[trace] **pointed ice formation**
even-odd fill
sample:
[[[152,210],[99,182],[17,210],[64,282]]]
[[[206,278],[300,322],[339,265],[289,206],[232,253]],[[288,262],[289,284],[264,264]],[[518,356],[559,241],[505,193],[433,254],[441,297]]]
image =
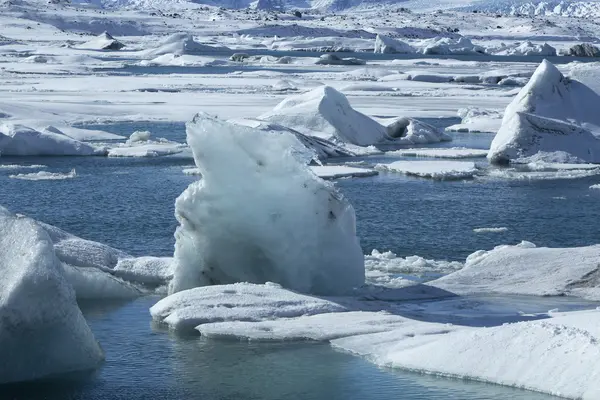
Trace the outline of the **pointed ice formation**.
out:
[[[565,77],[556,67],[544,59],[527,84],[506,108],[501,127],[492,142],[488,157],[491,162],[501,164],[527,157],[543,152],[551,154],[559,151],[568,153],[581,162],[600,163],[600,140],[591,131],[600,128],[600,97],[593,90],[579,82]]]
[[[176,232],[175,269],[170,291],[175,292],[200,286],[246,282],[254,283],[275,282],[286,288],[306,293],[327,294],[340,294],[364,283],[364,258],[356,235],[354,210],[348,201],[331,185],[315,176],[305,164],[305,149],[295,136],[286,132],[268,132],[224,122],[204,114],[199,114],[187,126],[188,142],[192,149],[196,163],[202,175],[202,180],[192,183],[176,200],[176,216],[180,224]]]
[[[389,54],[408,54],[415,53],[415,49],[407,43],[402,41],[378,34],[375,41],[375,46],[374,53]]]
[[[107,32],[102,33],[93,39],[77,47],[81,49],[100,50],[119,50],[126,46],[121,42],[116,39],[111,35]]]

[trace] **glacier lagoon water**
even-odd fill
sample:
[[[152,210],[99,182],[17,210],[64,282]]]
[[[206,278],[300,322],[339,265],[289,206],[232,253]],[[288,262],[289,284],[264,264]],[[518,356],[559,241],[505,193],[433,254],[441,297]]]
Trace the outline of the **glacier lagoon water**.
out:
[[[148,309],[158,299],[150,297],[127,303],[83,304],[82,308],[96,336],[107,353],[107,361],[101,369],[90,375],[0,388],[0,398],[27,399],[389,399],[549,399],[553,397],[503,387],[380,369],[359,358],[334,351],[325,344],[302,343],[268,344],[211,341],[193,337],[175,336],[151,324]],[[402,256],[417,254],[426,258],[460,260],[473,251],[525,240],[548,246],[573,246],[599,243],[600,191],[588,189],[590,185],[600,183],[600,176],[568,180],[438,182],[392,174],[382,174],[376,177],[339,180],[336,184],[355,206],[358,220],[358,231],[365,253],[374,248],[393,251]],[[155,159],[128,159],[85,157],[41,158],[1,158],[0,164],[43,164],[51,172],[66,172],[73,168],[77,170],[77,178],[54,181],[28,181],[8,178],[12,174],[32,171],[0,168],[0,204],[89,239],[107,243],[136,255],[172,255],[174,240],[174,200],[195,177],[183,174],[182,169],[192,164],[193,160],[175,156]],[[136,130],[149,129],[158,136],[184,141],[183,124],[143,124],[137,123],[102,127],[116,133],[129,134]],[[481,147],[489,143],[490,137],[459,134],[454,144]],[[473,228],[501,226],[509,229],[500,233],[474,233]],[[540,312],[556,307],[540,300]],[[371,156],[370,162],[383,159]]]

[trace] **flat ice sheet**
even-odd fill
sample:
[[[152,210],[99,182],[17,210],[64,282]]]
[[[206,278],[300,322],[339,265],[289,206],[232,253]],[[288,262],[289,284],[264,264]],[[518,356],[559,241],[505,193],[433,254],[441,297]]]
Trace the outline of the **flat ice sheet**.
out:
[[[359,168],[347,166],[337,165],[325,165],[323,166],[310,166],[311,170],[319,177],[325,179],[335,179],[347,177],[365,177],[377,175],[378,171],[372,169],[364,168]]]
[[[471,179],[476,175],[478,170],[473,162],[457,161],[397,161],[387,164],[377,164],[375,168],[383,171],[396,172],[408,175],[439,180],[456,180]]]
[[[421,157],[434,158],[453,159],[486,157],[489,150],[477,149],[473,149],[461,147],[456,147],[454,148],[424,148],[404,149],[386,152],[385,155],[396,155],[408,157]]]

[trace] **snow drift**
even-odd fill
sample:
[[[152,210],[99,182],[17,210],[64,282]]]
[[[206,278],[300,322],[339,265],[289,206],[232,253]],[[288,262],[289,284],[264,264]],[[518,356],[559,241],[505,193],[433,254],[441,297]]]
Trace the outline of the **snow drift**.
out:
[[[0,367],[0,383],[26,381],[61,373],[93,369],[105,358],[77,305],[73,289],[62,275],[60,263],[55,255],[51,240],[46,232],[32,220],[14,215],[0,207],[0,321],[0,356],[4,361]]]
[[[180,224],[176,232],[175,269],[170,288],[171,293],[199,286],[226,284],[240,282],[262,283],[272,281],[292,290],[321,294],[340,294],[364,283],[364,258],[356,235],[354,210],[348,201],[331,185],[315,176],[306,166],[307,151],[294,135],[284,132],[275,134],[224,122],[204,114],[198,114],[187,126],[187,137],[203,179],[191,184],[176,201],[176,217]]]
[[[43,132],[18,124],[2,123],[0,126],[0,154],[4,156],[79,156],[97,155],[102,152],[90,145],[73,139],[54,128]]]
[[[540,152],[551,152],[564,151],[583,162],[600,163],[600,141],[589,131],[600,129],[600,115],[597,111],[597,106],[600,102],[600,96],[588,87],[577,81],[566,78],[556,67],[544,59],[527,84],[506,108],[501,127],[492,142],[488,156],[492,163],[505,163],[519,158],[528,157]]]

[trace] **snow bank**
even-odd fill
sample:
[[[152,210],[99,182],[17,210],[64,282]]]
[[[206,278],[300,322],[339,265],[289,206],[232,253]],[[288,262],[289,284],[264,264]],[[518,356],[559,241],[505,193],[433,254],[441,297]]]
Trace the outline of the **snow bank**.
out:
[[[405,149],[385,152],[386,155],[395,155],[407,157],[424,157],[431,158],[454,159],[486,157],[488,150],[464,148],[465,147],[458,147],[454,148],[427,148]]]
[[[223,52],[229,50],[225,47],[218,47],[202,44],[195,41],[194,40],[192,35],[188,33],[176,33],[165,38],[157,48],[149,50],[143,52],[146,57],[154,57],[169,54],[173,54],[179,56],[186,54],[211,54],[217,52]]]
[[[375,47],[374,52],[384,54],[408,54],[415,53],[415,49],[407,43],[402,41],[398,40],[382,35],[378,34],[375,41]]]
[[[126,46],[116,39],[107,32],[104,32],[99,35],[93,39],[81,45],[76,47],[82,49],[99,50],[119,50]]]
[[[353,109],[345,96],[330,86],[320,86],[309,92],[289,97],[282,101],[271,111],[261,115],[259,119],[270,121],[296,130],[307,135],[364,146],[388,140],[389,137],[384,127],[369,117]]]
[[[475,45],[468,39],[464,37],[461,37],[457,39],[446,37],[435,37],[437,38],[428,39],[421,41],[422,51],[423,54],[448,55],[478,55],[485,54],[485,50],[483,47]]]
[[[411,176],[415,176],[425,178],[429,178],[437,180],[456,180],[471,179],[477,174],[478,170],[473,162],[459,161],[397,161],[387,164],[377,164],[375,168],[379,170],[391,172],[396,172]]]
[[[201,287],[180,291],[161,300],[150,309],[150,313],[155,321],[163,323],[175,330],[191,330],[200,325],[214,322],[233,321],[255,321],[270,320],[278,318],[290,318],[308,315],[345,311],[344,307],[330,301],[300,294],[284,289],[279,285],[271,283],[262,284],[236,283],[235,284]]]
[[[204,114],[198,114],[187,126],[188,142],[193,149],[195,161],[204,179],[191,184],[176,201],[176,216],[180,224],[176,231],[175,270],[170,292],[176,292],[198,286],[233,283],[242,281],[256,283],[274,281],[292,290],[322,294],[342,293],[364,283],[364,258],[356,236],[354,210],[347,200],[331,185],[316,177],[305,165],[307,157],[306,150],[294,136],[284,132],[275,134],[224,122]]]
[[[600,385],[596,378],[600,372],[597,360],[600,355],[600,345],[597,340],[600,311],[591,311],[566,313],[549,319],[515,323],[486,328],[468,328],[449,325],[418,323],[407,324],[406,327],[388,332],[339,339],[332,342],[333,346],[364,357],[381,366],[401,368],[424,373],[474,380],[522,388],[568,398],[589,400],[596,399],[600,393]]]
[[[4,156],[80,156],[97,155],[102,153],[92,146],[82,142],[73,139],[61,133],[47,131],[41,132],[25,126],[21,125],[6,123],[0,124],[0,154]]]
[[[373,176],[378,174],[378,172],[374,170],[365,168],[359,168],[347,166],[339,165],[327,165],[323,166],[310,166],[311,170],[318,176],[323,179],[335,179],[347,177],[366,177]]]
[[[25,180],[39,181],[42,180],[62,180],[75,178],[77,175],[75,169],[73,169],[68,173],[56,173],[45,171],[40,171],[35,173],[17,174],[13,175],[9,175],[9,178]]]
[[[501,293],[550,296],[571,295],[600,300],[600,282],[597,278],[600,274],[600,245],[571,248],[538,248],[527,241],[514,246],[499,246],[489,251],[478,251],[468,256],[463,269],[429,283],[434,286],[460,294],[473,293]]]
[[[92,369],[98,366],[104,357],[102,352],[77,305],[73,290],[61,273],[60,263],[54,253],[52,243],[46,232],[31,220],[13,215],[0,207],[0,321],[0,357],[6,361],[0,367],[0,383],[26,381],[63,373]]]
[[[492,142],[488,157],[492,163],[506,163],[517,158],[531,156],[541,151],[549,152],[564,151],[585,162],[600,163],[600,141],[588,129],[597,129],[600,125],[600,116],[595,107],[600,101],[600,97],[589,88],[579,82],[565,78],[555,66],[544,60],[537,69],[526,86],[519,93],[507,107],[502,122],[502,126]]]

